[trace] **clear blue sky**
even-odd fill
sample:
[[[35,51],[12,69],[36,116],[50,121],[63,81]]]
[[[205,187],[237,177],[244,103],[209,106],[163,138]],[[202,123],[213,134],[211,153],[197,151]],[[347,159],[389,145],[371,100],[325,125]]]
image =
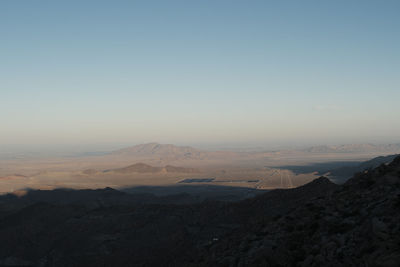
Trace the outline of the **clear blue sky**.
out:
[[[162,142],[173,143],[256,143],[274,144],[305,143],[400,142],[400,1],[380,0],[308,1],[109,1],[15,1],[0,1],[0,144],[70,144]]]

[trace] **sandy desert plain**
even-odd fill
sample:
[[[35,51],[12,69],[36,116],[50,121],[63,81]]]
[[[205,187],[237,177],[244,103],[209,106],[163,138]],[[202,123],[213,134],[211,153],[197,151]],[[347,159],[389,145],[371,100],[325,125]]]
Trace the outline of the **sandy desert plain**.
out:
[[[195,149],[191,147],[149,143],[94,156],[38,158],[6,159],[0,160],[0,190],[1,194],[27,189],[46,189],[65,188],[78,189],[111,187],[116,189],[170,187],[178,188],[186,186],[218,186],[257,189],[290,188],[299,186],[309,182],[323,174],[318,168],[313,169],[313,164],[329,164],[341,166],[347,162],[360,162],[378,156],[391,154],[400,152],[400,145],[392,146],[354,145],[335,147],[315,147],[307,149],[258,152],[212,151]],[[289,166],[309,166],[304,171],[298,172]]]

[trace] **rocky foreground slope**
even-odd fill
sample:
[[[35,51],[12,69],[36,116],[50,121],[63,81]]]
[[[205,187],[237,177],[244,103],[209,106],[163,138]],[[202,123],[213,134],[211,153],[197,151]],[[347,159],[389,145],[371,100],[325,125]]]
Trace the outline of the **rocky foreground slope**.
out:
[[[299,188],[267,192],[254,198],[234,203],[207,201],[196,204],[178,205],[147,201],[121,201],[130,198],[112,189],[87,192],[76,201],[54,201],[49,195],[32,197],[23,196],[18,199],[10,196],[0,198],[0,266],[235,266],[400,266],[400,156],[392,162],[364,173],[357,174],[344,185],[339,186],[322,177]]]
[[[266,221],[260,221],[260,216],[256,216],[258,220],[254,222],[250,222],[242,233],[237,232],[215,244],[205,255],[205,259],[210,265],[244,266],[400,266],[400,156],[390,164],[381,166],[368,172],[357,174],[345,184],[337,189],[326,194],[304,202],[285,214],[271,219],[267,216]],[[320,182],[327,182],[319,178]]]

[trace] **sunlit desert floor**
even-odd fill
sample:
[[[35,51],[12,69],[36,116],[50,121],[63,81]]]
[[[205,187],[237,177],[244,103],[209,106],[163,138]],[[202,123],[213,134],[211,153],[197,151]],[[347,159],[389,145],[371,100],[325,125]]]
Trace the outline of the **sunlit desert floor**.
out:
[[[244,187],[259,189],[288,188],[296,187],[308,183],[321,175],[313,171],[306,173],[296,173],[283,166],[307,165],[317,163],[344,161],[363,161],[379,155],[379,153],[307,153],[295,151],[279,151],[281,152],[257,153],[241,153],[221,152],[217,154],[206,154],[193,159],[180,158],[172,156],[164,157],[147,157],[119,155],[96,156],[73,158],[14,159],[0,161],[0,193],[5,193],[27,188],[38,189],[71,188],[75,189],[112,187],[117,189],[138,186],[201,185],[212,185],[221,186]],[[106,171],[128,166],[137,163],[142,163],[157,167],[162,167],[168,165],[196,169],[188,173],[184,171],[172,172],[159,171],[150,173],[139,173],[134,171],[127,173],[116,173],[112,171]]]

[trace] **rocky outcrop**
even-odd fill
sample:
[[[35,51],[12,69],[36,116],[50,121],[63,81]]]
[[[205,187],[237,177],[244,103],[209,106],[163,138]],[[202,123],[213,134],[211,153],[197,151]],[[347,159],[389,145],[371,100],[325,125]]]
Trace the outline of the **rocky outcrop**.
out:
[[[225,266],[390,266],[396,267],[400,261],[400,198],[400,156],[390,164],[381,166],[373,170],[357,174],[344,185],[333,191],[329,194],[320,196],[298,206],[284,215],[247,224],[241,234],[233,234],[217,243],[206,251],[204,255],[212,255],[206,259],[206,265]]]

